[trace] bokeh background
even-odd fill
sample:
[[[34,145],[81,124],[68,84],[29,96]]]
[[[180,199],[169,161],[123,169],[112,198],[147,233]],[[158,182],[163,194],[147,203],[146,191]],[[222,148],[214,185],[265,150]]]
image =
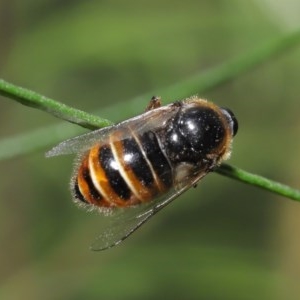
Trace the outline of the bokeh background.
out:
[[[72,167],[72,157],[44,158],[46,149],[0,162],[0,298],[5,300],[26,299],[213,299],[299,299],[300,261],[300,204],[215,174],[208,175],[199,185],[176,200],[120,246],[101,253],[89,251],[88,247],[99,231],[101,217],[78,209],[72,203],[68,189],[68,183]],[[33,0],[21,1],[1,0],[0,5],[0,77],[86,111],[98,113],[102,117],[117,121],[143,111],[149,99],[142,100],[140,104],[129,111],[116,109],[118,104],[145,93],[150,93],[185,79],[200,71],[206,71],[299,27],[300,2],[296,0],[276,1],[269,0],[159,1],[83,1]],[[245,169],[299,188],[300,119],[299,108],[300,48],[298,47],[200,96],[233,109],[240,123],[240,130],[235,140],[231,163]],[[61,123],[61,131],[74,129],[74,135],[84,131],[76,126],[64,123],[52,116],[0,97],[0,139]],[[114,109],[111,115],[101,115],[101,109],[107,110],[112,104]]]

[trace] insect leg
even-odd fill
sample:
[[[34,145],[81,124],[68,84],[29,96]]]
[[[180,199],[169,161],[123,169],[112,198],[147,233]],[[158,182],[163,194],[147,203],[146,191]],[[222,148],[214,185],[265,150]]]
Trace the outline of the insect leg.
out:
[[[161,107],[161,98],[156,96],[153,96],[150,101],[145,110],[146,111],[152,110],[157,108]]]

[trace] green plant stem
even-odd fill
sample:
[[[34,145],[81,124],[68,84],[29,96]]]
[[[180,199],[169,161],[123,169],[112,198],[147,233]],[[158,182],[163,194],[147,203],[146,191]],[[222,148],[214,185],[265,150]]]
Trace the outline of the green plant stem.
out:
[[[183,98],[192,93],[200,93],[205,92],[223,84],[254,68],[259,66],[263,63],[269,61],[273,58],[286,52],[296,46],[300,44],[300,30],[294,32],[272,40],[268,41],[263,45],[249,52],[239,56],[205,72],[199,73],[187,80],[177,83],[162,90],[158,95],[165,97],[179,97],[175,99]]]
[[[17,101],[22,104],[27,106],[36,108],[51,114],[59,118],[92,130],[96,129],[100,127],[104,127],[112,124],[111,122],[105,119],[92,115],[80,110],[73,108],[37,93],[21,87],[12,84],[0,79],[0,95],[5,96]]]
[[[231,166],[227,164],[222,164],[215,172],[242,182],[248,184],[256,186],[274,193],[291,199],[293,200],[300,201],[300,191],[292,188],[288,186],[272,180],[266,178],[259,175],[253,174],[236,167]]]
[[[204,74],[200,73],[183,82],[171,86],[156,94],[158,95],[174,97],[179,99],[194,93],[206,91],[230,80],[276,55],[282,53],[300,43],[300,31],[297,31],[267,44],[267,45],[249,54],[240,57],[211,70]],[[113,124],[110,121],[67,106],[63,104],[28,90],[0,80],[0,95],[6,96],[23,104],[32,107],[48,112],[59,118],[89,129],[94,129],[107,126]],[[270,180],[258,175],[252,174],[238,168],[223,164],[216,172],[248,184],[257,186],[269,191],[300,202],[300,191]],[[10,153],[13,145],[15,150],[14,155],[24,154],[38,149],[48,144],[50,134],[46,130],[37,131],[35,135],[25,135],[16,137],[3,140],[0,144],[0,158],[7,157],[12,157]],[[131,107],[136,107],[140,100],[150,98],[150,94],[142,97],[138,97],[126,103],[126,108]],[[31,139],[37,136],[46,139],[33,144]],[[23,147],[26,142],[28,138],[28,147]],[[122,104],[117,107],[122,110]],[[54,130],[51,126],[50,130]]]
[[[177,83],[166,88],[139,96],[125,102],[113,104],[108,108],[101,108],[101,115],[109,115],[111,120],[119,120],[122,111],[122,119],[137,113],[137,107],[141,107],[141,102],[145,104],[154,95],[161,95],[165,104],[166,100],[172,100],[183,98],[197,93],[201,94],[209,90],[227,82],[278,55],[299,44],[300,40],[300,30],[268,42],[263,46],[247,54],[236,58],[219,66],[205,72],[201,72],[182,82]],[[111,122],[68,107],[53,100],[0,80],[0,95],[3,95],[29,106],[35,107],[51,113],[58,117],[87,128],[91,129],[108,126]],[[76,134],[76,129],[70,135],[70,131],[63,123],[59,123],[60,128],[58,132],[57,125],[53,125],[4,139],[0,140],[0,160],[27,154],[47,147],[58,141],[69,137]],[[32,136],[40,136],[39,143],[32,143]],[[13,150],[10,145],[14,145]]]
[[[140,106],[140,103],[147,101],[154,95],[161,96],[164,102],[178,100],[196,94],[200,95],[226,83],[251,70],[262,65],[263,64],[297,46],[300,44],[300,30],[271,40],[253,50],[252,50],[247,53],[236,57],[204,72],[202,71],[184,80],[153,92],[144,94],[134,98],[126,103],[126,105],[119,103],[108,112],[112,120],[116,112],[124,107],[132,114],[136,113],[136,107]]]
[[[247,54],[242,55],[213,69],[196,74],[188,79],[165,88],[155,93],[165,99],[173,100],[187,97],[195,93],[202,93],[222,84],[255,67],[277,55],[284,53],[289,49],[292,48],[300,43],[300,30],[268,42],[263,46]],[[73,108],[29,90],[12,84],[0,79],[0,94],[17,101],[22,104],[42,110],[62,119],[89,129],[95,129],[107,126],[112,124],[109,120],[101,118]],[[150,94],[146,94],[127,102],[124,108],[135,108],[142,101],[149,100],[154,94],[153,92]],[[122,110],[122,105],[121,103],[116,111]]]

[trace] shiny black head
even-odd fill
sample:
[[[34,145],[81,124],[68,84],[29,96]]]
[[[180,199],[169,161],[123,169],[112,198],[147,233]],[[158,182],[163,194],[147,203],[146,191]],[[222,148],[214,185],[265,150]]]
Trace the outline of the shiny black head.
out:
[[[168,156],[172,162],[177,163],[183,162],[196,163],[204,159],[210,159],[211,154],[222,155],[219,152],[223,151],[224,145],[227,144],[228,134],[228,126],[229,126],[233,137],[237,131],[237,123],[235,118],[229,110],[222,109],[218,111],[213,107],[206,105],[198,105],[200,106],[185,107],[180,110],[175,117],[169,124],[166,136],[166,149]]]

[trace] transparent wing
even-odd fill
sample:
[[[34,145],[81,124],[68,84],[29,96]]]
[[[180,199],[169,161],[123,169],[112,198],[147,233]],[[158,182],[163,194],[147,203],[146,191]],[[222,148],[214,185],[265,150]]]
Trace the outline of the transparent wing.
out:
[[[189,178],[186,179],[179,190],[172,189],[168,192],[162,196],[151,202],[143,205],[132,208],[127,208],[122,210],[117,213],[107,217],[109,220],[108,224],[102,229],[102,231],[96,240],[91,246],[91,250],[98,251],[104,250],[115,246],[119,244],[123,241],[144,224],[153,216],[163,208],[169,204],[177,197],[192,186],[196,184],[199,180],[208,173],[203,173],[192,180]]]
[[[92,147],[95,144],[101,140],[105,139],[110,133],[113,130],[114,126],[110,126],[100,129],[84,134],[78,136],[64,141],[60,143],[47,152],[45,153],[46,157],[50,157],[54,156],[72,154],[86,151]]]
[[[50,151],[46,152],[46,157],[78,153],[86,151],[91,148],[95,144],[100,142],[106,140],[112,131],[121,130],[129,127],[141,133],[147,130],[152,130],[159,127],[163,126],[164,122],[175,114],[177,107],[171,108],[173,104],[154,109],[133,118],[124,121],[118,124],[107,127],[90,132],[64,141],[53,147]]]

